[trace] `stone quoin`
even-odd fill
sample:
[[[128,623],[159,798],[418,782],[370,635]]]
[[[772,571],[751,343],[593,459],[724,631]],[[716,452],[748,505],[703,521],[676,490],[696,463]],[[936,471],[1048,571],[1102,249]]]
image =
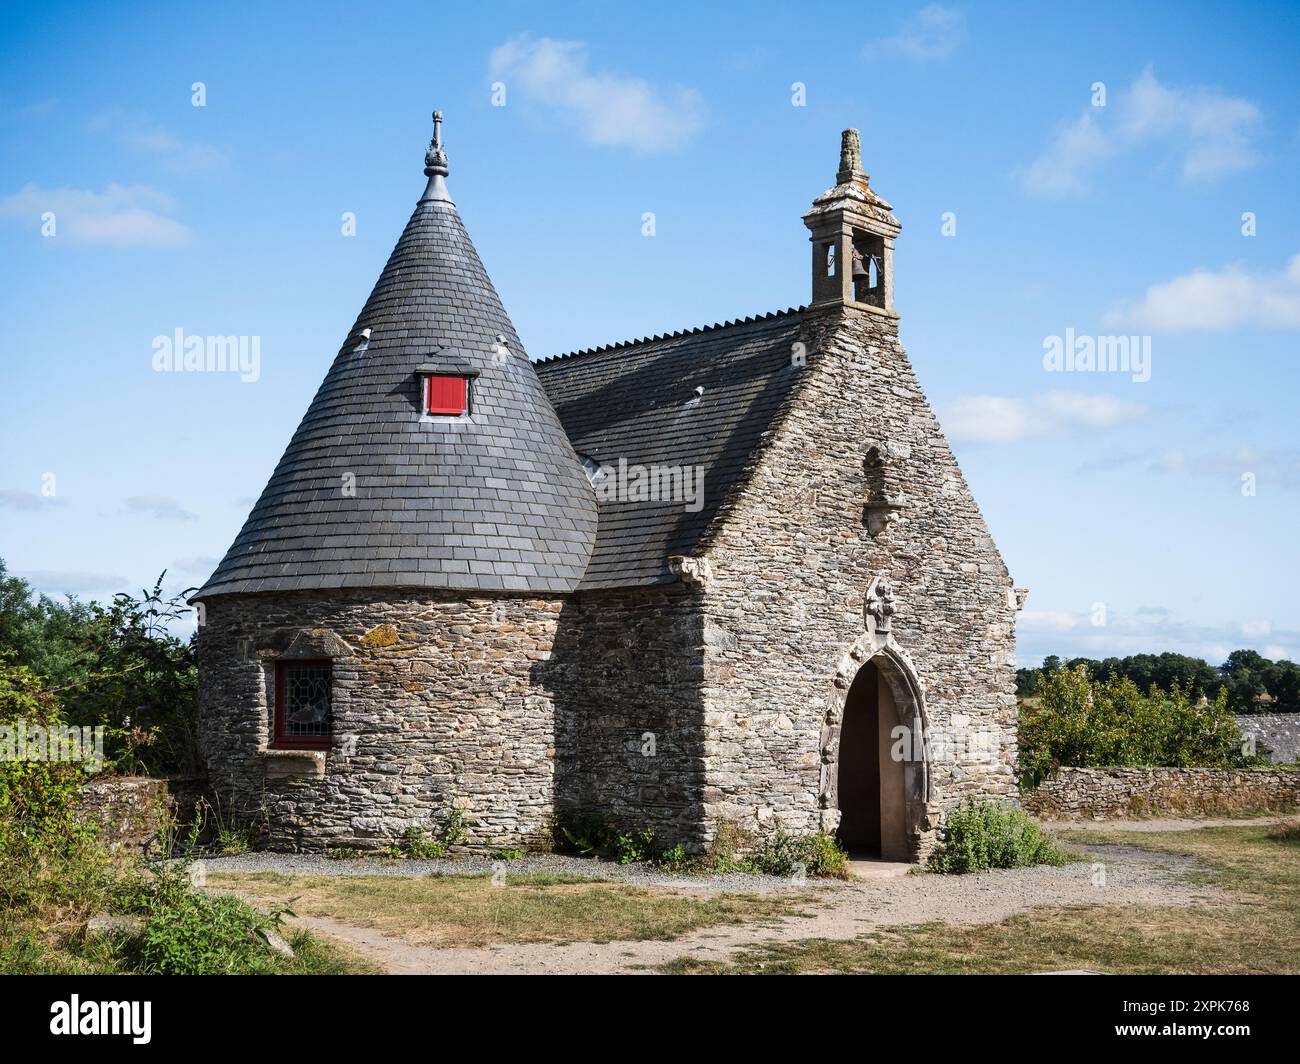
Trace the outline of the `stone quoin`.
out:
[[[212,789],[259,824],[269,847],[293,850],[390,847],[412,828],[437,835],[456,809],[468,845],[548,845],[558,817],[589,812],[655,831],[657,844],[702,850],[725,820],[756,833],[835,831],[850,850],[921,861],[934,845],[945,812],[968,797],[1016,799],[1014,621],[1022,603],[899,341],[892,283],[899,224],[862,169],[857,131],[844,132],[836,181],[803,216],[812,245],[812,301],[806,306],[530,362],[452,202],[439,114],[425,162],[426,188],[380,277],[236,541],[194,600],[205,607],[198,638],[202,742]],[[607,477],[629,468],[702,471],[702,492],[600,490]]]

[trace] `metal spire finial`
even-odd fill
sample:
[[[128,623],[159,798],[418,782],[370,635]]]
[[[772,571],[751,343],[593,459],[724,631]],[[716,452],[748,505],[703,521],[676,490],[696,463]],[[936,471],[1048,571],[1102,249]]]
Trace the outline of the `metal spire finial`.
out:
[[[441,131],[442,115],[440,111],[433,112],[434,130],[433,136],[425,156],[425,176],[432,176],[439,174],[445,177],[449,172],[447,155],[442,143]]]
[[[452,202],[446,186],[445,179],[449,172],[448,157],[442,142],[441,126],[442,122],[442,111],[434,111],[432,116],[434,124],[433,136],[425,155],[424,173],[430,179],[420,202],[434,200]]]

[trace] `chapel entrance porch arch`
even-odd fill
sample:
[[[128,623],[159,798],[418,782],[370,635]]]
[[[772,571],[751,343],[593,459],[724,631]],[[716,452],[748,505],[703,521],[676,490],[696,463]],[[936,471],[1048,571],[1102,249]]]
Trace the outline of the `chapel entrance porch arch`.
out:
[[[850,853],[893,861],[917,860],[922,827],[926,819],[929,782],[924,754],[927,725],[922,693],[910,664],[891,640],[867,637],[854,646],[836,671],[835,692],[827,719],[825,784],[823,802],[840,842]]]

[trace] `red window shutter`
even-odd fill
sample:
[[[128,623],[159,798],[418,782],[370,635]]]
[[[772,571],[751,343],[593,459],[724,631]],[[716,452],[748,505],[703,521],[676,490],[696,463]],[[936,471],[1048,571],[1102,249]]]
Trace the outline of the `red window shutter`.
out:
[[[428,414],[453,415],[462,415],[466,413],[467,405],[467,381],[465,377],[451,376],[429,376],[426,388],[426,406]]]

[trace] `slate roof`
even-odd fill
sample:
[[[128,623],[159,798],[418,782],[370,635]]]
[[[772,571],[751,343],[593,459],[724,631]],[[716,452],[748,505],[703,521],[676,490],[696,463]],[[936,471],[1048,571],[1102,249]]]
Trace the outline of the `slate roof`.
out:
[[[443,184],[445,158],[438,136],[426,159],[427,188],[354,325],[245,525],[211,578],[193,598],[226,593],[391,586],[558,592],[572,591],[585,571],[596,533],[597,513],[593,491]],[[471,374],[471,413],[464,420],[423,418],[419,371],[432,365]],[[355,494],[344,491],[346,474],[355,477]]]
[[[691,513],[680,501],[665,502],[618,500],[602,501],[597,539],[579,589],[639,586],[673,581],[666,559],[673,554],[689,554],[712,522],[800,375],[792,357],[792,346],[799,338],[804,310],[798,309],[561,356],[537,363],[537,372],[576,451],[600,464],[704,466],[703,508]]]
[[[691,552],[713,521],[798,378],[791,351],[801,332],[802,308],[530,362],[448,194],[439,115],[435,115],[435,135],[425,159],[429,185],[266,487],[227,554],[193,601],[220,594],[347,588],[417,587],[545,593],[661,584],[675,580],[666,559]],[[575,451],[604,466],[704,468],[702,504],[693,510],[682,497],[658,501],[598,498]],[[470,376],[470,415],[465,419],[423,418],[420,374],[439,371]]]

